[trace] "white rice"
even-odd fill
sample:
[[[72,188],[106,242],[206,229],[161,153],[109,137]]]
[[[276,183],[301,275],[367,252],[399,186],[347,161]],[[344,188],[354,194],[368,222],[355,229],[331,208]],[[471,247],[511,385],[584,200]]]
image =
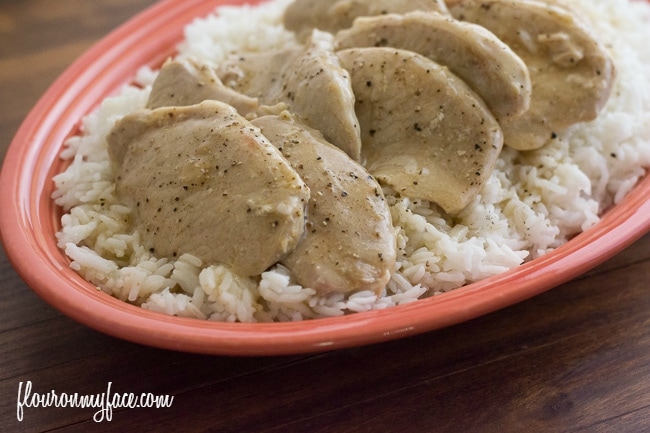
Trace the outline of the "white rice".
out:
[[[436,294],[440,294],[505,271],[547,253],[598,222],[603,211],[619,202],[645,174],[650,162],[650,5],[643,1],[623,2],[616,0],[574,0],[575,7],[584,11],[592,20],[597,32],[610,48],[619,74],[609,103],[596,121],[574,126],[541,150],[524,153],[505,148],[491,177],[474,203],[454,218],[443,214],[428,202],[397,198],[386,189],[394,224],[398,231],[398,259],[396,272],[380,297],[370,292],[319,297],[314,290],[296,285],[286,268],[279,265],[256,280],[239,277],[223,266],[204,266],[196,257],[186,254],[175,261],[153,257],[128,225],[130,210],[116,200],[105,138],[117,119],[145,106],[156,71],[142,69],[136,78],[138,86],[127,86],[83,120],[83,134],[68,141],[61,157],[70,160],[70,167],[54,178],[56,189],[53,198],[65,211],[57,242],[72,261],[71,267],[103,291],[118,298],[166,314],[220,321],[293,321],[387,308]],[[256,7],[222,7],[208,17],[197,19],[186,28],[184,41],[178,46],[178,56],[194,56],[217,65],[230,52],[265,50],[295,42],[293,36],[281,26],[282,12],[291,0],[275,0]]]

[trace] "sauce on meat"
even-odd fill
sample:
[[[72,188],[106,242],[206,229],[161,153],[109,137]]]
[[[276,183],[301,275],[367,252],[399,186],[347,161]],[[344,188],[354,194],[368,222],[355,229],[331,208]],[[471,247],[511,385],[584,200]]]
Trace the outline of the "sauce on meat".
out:
[[[256,277],[277,263],[287,266],[298,283],[322,294],[369,290],[379,294],[396,269],[396,237],[382,187],[411,198],[430,200],[451,215],[459,212],[472,202],[489,176],[504,144],[519,150],[537,149],[569,125],[596,117],[610,94],[616,71],[605,49],[575,12],[553,0],[412,0],[392,1],[344,0],[297,0],[285,11],[284,25],[297,34],[300,44],[264,54],[237,53],[217,67],[194,60],[169,60],[154,83],[147,109],[119,120],[108,137],[110,155],[115,168],[117,193],[134,210],[133,225],[153,253],[168,258],[191,252],[206,264],[225,264],[242,276]]]

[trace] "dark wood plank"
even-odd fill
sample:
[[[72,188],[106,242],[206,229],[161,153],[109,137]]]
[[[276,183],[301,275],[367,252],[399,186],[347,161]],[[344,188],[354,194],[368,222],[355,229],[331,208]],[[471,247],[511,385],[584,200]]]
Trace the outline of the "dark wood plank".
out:
[[[8,392],[20,381],[33,380],[38,389],[100,393],[111,380],[115,391],[167,393],[175,396],[173,408],[162,410],[118,410],[110,424],[94,425],[91,410],[30,410],[25,425],[56,427],[80,423],[104,431],[146,427],[153,417],[171,432],[190,410],[197,415],[193,427],[218,431],[378,431],[393,431],[406,425],[417,431],[435,426],[437,431],[496,431],[515,431],[523,426],[535,427],[535,431],[563,431],[608,422],[613,410],[623,414],[650,406],[650,383],[638,375],[649,367],[645,349],[650,343],[650,302],[645,285],[650,275],[641,265],[621,266],[611,277],[617,286],[594,286],[601,274],[556,289],[531,300],[490,315],[454,327],[395,342],[306,357],[258,358],[206,357],[145,348],[100,337],[95,345],[81,351],[87,356],[45,368],[0,382],[0,389]],[[112,366],[126,366],[136,358],[135,368],[117,373]],[[396,418],[395,412],[375,409],[395,406],[407,409]],[[117,350],[106,353],[96,350],[109,344]],[[608,321],[594,318],[594,309]],[[203,403],[208,401],[219,402],[218,408]],[[468,411],[478,415],[466,417]]]

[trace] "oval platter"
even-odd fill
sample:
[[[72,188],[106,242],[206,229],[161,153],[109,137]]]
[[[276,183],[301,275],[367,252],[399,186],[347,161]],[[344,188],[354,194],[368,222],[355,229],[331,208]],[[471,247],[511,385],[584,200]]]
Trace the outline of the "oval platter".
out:
[[[552,252],[508,272],[440,295],[384,310],[357,313],[346,316],[289,323],[220,323],[168,316],[139,308],[111,297],[84,280],[68,266],[70,261],[56,245],[55,234],[60,225],[60,211],[50,198],[53,191],[52,177],[63,169],[65,162],[58,157],[65,139],[78,131],[81,118],[96,108],[100,101],[131,81],[138,69],[143,65],[158,66],[175,51],[175,47],[183,37],[183,27],[197,17],[206,15],[222,4],[238,5],[244,2],[216,0],[165,0],[144,11],[108,35],[73,63],[52,85],[27,116],[11,144],[5,159],[0,181],[0,199],[3,203],[0,222],[4,247],[13,266],[29,286],[46,301],[64,314],[85,325],[107,334],[133,342],[173,350],[210,354],[258,356],[316,352],[381,342],[426,332],[466,321],[530,298],[574,278],[616,254],[650,230],[650,177],[646,176],[621,203],[609,211],[598,224]]]

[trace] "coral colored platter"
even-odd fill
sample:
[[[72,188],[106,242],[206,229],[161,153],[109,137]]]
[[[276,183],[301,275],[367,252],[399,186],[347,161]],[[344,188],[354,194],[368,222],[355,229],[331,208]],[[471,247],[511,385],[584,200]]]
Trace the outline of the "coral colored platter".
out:
[[[363,345],[396,339],[445,327],[472,319],[530,298],[574,278],[616,254],[650,230],[650,176],[646,176],[621,203],[609,211],[598,224],[551,253],[505,273],[438,296],[383,310],[352,314],[346,316],[289,323],[220,323],[168,316],[145,310],[118,300],[98,290],[69,267],[69,260],[56,244],[55,234],[59,226],[60,211],[50,197],[53,190],[52,177],[63,169],[65,162],[58,157],[64,140],[77,131],[81,118],[96,108],[99,102],[133,79],[137,70],[143,65],[158,66],[171,55],[183,37],[183,27],[195,18],[206,15],[219,5],[244,3],[240,1],[206,0],[165,0],[144,11],[101,40],[68,68],[47,91],[25,119],[10,146],[4,162],[0,180],[0,227],[4,246],[11,263],[29,286],[47,302],[64,314],[85,325],[107,334],[133,342],[173,350],[210,354],[258,356],[316,352]]]

